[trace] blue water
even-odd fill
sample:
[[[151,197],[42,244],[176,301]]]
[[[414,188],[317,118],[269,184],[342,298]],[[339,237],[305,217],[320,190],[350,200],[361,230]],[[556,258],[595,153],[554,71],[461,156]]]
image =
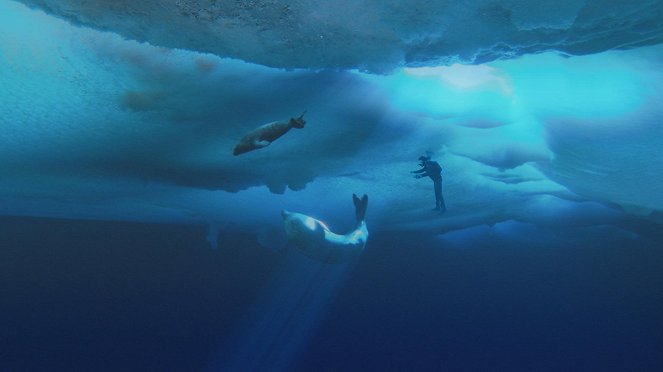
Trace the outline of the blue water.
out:
[[[661,233],[637,238],[600,229],[590,230],[539,231],[540,241],[525,229],[517,234],[476,234],[467,245],[451,244],[411,234],[375,233],[365,253],[349,271],[305,343],[270,347],[293,355],[286,369],[301,371],[467,370],[546,371],[575,370],[654,371],[663,369],[663,324],[660,310],[663,306],[663,254]],[[120,370],[201,371],[228,357],[228,343],[251,307],[291,252],[274,252],[258,246],[253,235],[237,233],[223,239],[218,250],[207,248],[205,226],[141,224],[23,218],[2,218],[0,226],[0,263],[2,303],[0,310],[0,364],[8,371]],[[272,370],[268,364],[257,369]]]
[[[663,371],[663,105],[663,1],[529,1],[425,1],[289,2],[0,0],[0,371]],[[351,194],[370,196],[366,217],[369,241],[360,256],[333,266],[311,259],[287,242],[280,211],[302,212],[341,234],[357,227]],[[234,157],[233,148],[248,134],[270,122],[283,129],[292,117],[306,119],[306,126],[288,131],[267,146]],[[435,213],[432,180],[411,178],[424,153],[441,164],[446,214]]]

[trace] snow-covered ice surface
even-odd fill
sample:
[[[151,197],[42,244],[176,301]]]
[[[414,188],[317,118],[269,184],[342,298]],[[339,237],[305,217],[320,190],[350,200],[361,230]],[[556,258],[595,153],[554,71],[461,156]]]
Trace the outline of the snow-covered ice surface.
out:
[[[369,194],[368,223],[371,230],[421,230],[435,234],[513,220],[548,226],[609,224],[638,231],[638,226],[660,222],[663,205],[663,106],[663,47],[663,1],[462,2],[350,1],[234,1],[124,1],[104,2],[27,0],[18,2],[0,0],[0,196],[0,214],[144,221],[200,222],[255,231],[280,224],[280,209],[297,210],[326,220],[335,231],[352,226],[352,192]],[[293,130],[267,148],[234,157],[231,150],[241,135],[262,124],[300,115],[306,109],[306,129]],[[431,180],[414,180],[408,172],[417,169],[417,157],[428,152],[443,165],[443,190],[449,211],[441,216],[428,211],[434,204]]]

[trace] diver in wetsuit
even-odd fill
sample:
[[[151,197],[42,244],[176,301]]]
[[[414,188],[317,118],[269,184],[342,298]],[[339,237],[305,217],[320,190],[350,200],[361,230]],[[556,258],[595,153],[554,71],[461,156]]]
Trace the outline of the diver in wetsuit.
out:
[[[414,177],[418,179],[427,176],[433,180],[436,203],[434,210],[443,213],[447,210],[442,196],[441,185],[442,181],[441,172],[441,167],[436,161],[432,161],[430,157],[426,156],[419,157],[421,170],[411,171],[415,176]]]

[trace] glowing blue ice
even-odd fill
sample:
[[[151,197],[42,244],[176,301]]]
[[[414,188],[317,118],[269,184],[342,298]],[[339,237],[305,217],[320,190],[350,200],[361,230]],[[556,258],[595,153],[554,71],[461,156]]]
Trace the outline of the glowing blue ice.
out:
[[[514,219],[542,223],[545,208],[530,208],[534,204],[597,202],[608,207],[603,213],[590,214],[596,223],[606,223],[604,216],[621,209],[632,215],[654,218],[663,210],[663,139],[661,97],[663,93],[663,48],[652,47],[567,58],[549,53],[478,65],[425,66],[399,69],[388,75],[372,75],[353,71],[281,70],[189,51],[163,48],[126,40],[117,35],[74,26],[11,1],[0,1],[0,128],[1,214],[190,222],[208,221],[213,227],[233,223],[257,230],[279,223],[279,210],[286,208],[324,216],[341,231],[352,212],[340,200],[354,192],[369,193],[373,199],[368,218],[372,229],[428,229],[441,232]],[[308,127],[264,150],[238,158],[231,155],[232,146],[248,129],[308,109]],[[416,158],[428,150],[443,166],[444,191],[449,211],[443,218],[431,217],[432,184],[411,179],[408,172],[416,168]],[[557,209],[560,219],[579,214],[577,208]]]

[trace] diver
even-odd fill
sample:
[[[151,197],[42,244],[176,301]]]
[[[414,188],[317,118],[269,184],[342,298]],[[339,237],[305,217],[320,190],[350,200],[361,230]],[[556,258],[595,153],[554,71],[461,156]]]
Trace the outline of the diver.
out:
[[[417,159],[420,160],[419,165],[421,169],[409,172],[415,174],[415,178],[419,179],[427,176],[433,179],[436,204],[433,210],[442,213],[446,212],[446,208],[442,194],[442,187],[441,166],[437,162],[432,160],[429,156],[421,156]]]

